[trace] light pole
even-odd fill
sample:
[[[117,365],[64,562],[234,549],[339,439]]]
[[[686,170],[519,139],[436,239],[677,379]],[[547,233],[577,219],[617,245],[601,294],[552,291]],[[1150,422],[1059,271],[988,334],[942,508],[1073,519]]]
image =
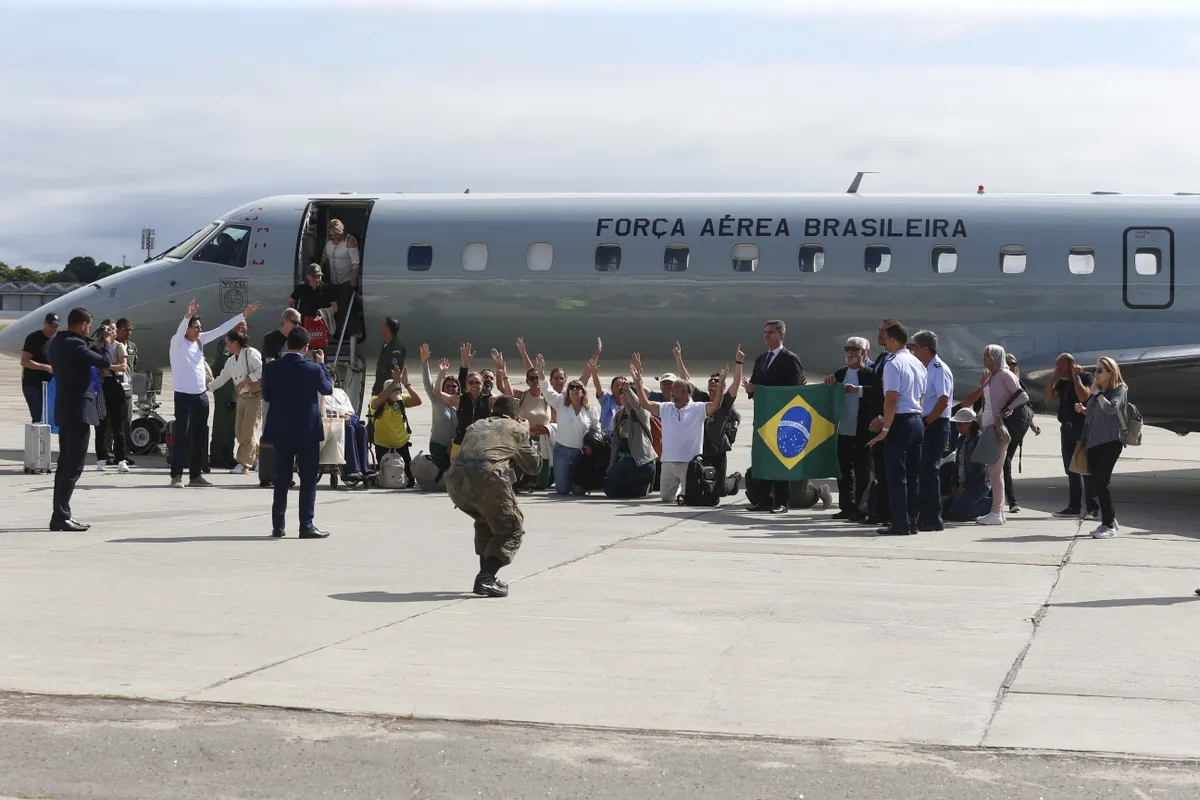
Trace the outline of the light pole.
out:
[[[141,249],[145,250],[147,254],[146,262],[151,259],[153,250],[155,246],[155,230],[152,228],[143,228],[141,232]]]

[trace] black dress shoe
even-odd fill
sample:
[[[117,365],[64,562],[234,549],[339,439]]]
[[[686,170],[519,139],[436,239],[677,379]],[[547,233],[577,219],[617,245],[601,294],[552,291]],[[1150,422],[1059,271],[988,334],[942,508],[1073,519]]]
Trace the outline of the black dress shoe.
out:
[[[275,538],[282,538],[286,535],[284,529],[280,528],[274,528],[271,535]]]
[[[878,529],[876,533],[881,536],[903,536],[915,534],[917,529],[897,526],[893,525],[886,526],[888,527]]]
[[[761,504],[753,504],[746,507],[742,510],[749,512],[769,512],[772,506],[759,503]]]
[[[789,506],[785,505],[779,505],[771,508],[769,513],[776,514],[787,514],[790,510]]]
[[[52,520],[49,525],[49,531],[72,532],[82,532],[88,530],[91,526],[72,519],[66,520]]]
[[[944,525],[940,523],[936,524],[928,524],[922,523],[917,526],[917,530],[924,532],[933,532],[944,531]]]
[[[313,527],[314,528],[301,529],[299,533],[299,538],[304,539],[320,539],[327,538],[329,534]]]

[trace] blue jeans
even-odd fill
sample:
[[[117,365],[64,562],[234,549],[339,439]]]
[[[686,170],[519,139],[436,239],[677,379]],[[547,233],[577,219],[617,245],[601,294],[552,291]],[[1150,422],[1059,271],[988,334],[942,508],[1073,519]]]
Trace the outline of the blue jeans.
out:
[[[920,504],[919,525],[937,526],[942,524],[941,488],[939,463],[943,457],[949,434],[950,420],[942,417],[924,429],[921,458],[919,490]]]
[[[963,494],[949,502],[945,511],[945,520],[955,522],[973,522],[979,517],[991,513],[991,500],[989,488],[984,485],[967,489]]]
[[[895,416],[888,436],[884,441],[888,491],[892,514],[891,527],[904,529],[916,527],[919,514],[919,477],[924,430],[921,415],[915,413]]]
[[[609,469],[605,478],[604,491],[607,497],[617,499],[645,498],[655,475],[655,461],[650,461],[638,468],[634,458],[619,458]]]
[[[577,448],[572,448],[556,443],[553,450],[554,458],[555,491],[560,495],[573,494],[581,496],[586,493],[582,487],[573,484],[571,478],[573,465],[581,454],[581,450]]]
[[[32,423],[36,424],[44,422],[43,418],[43,388],[47,383],[40,383],[35,386],[22,386],[22,392],[29,411]]]

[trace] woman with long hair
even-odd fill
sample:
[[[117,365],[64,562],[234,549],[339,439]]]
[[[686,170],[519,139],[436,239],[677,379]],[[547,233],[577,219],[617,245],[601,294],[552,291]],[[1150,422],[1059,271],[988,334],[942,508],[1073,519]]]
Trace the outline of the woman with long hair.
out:
[[[555,491],[560,495],[572,494],[583,495],[587,492],[583,487],[573,484],[571,478],[573,465],[582,453],[585,437],[590,430],[600,431],[600,410],[591,406],[588,400],[587,388],[581,380],[570,380],[565,387],[565,392],[560,393],[546,377],[544,356],[538,354],[535,365],[542,391],[551,405],[558,412],[557,439],[554,448]]]
[[[997,446],[997,456],[987,465],[992,491],[991,512],[975,520],[982,525],[1005,525],[1004,503],[1007,490],[1004,467],[1011,438],[1003,419],[1028,401],[1028,395],[1021,387],[1017,376],[1007,367],[1005,350],[1000,344],[990,344],[985,348],[983,358],[985,369],[981,377],[981,386],[964,401],[964,406],[968,406],[981,396],[984,402],[979,418],[981,443],[976,448],[983,446],[985,438],[994,438]]]
[[[1128,389],[1114,360],[1106,356],[1098,360],[1095,378],[1090,388],[1091,394],[1086,404],[1076,404],[1076,410],[1086,415],[1081,439],[1087,450],[1087,462],[1101,512],[1101,525],[1090,534],[1095,538],[1102,539],[1113,538],[1119,529],[1110,490],[1112,472],[1124,446],[1124,432],[1128,422]]]
[[[451,452],[454,444],[457,426],[457,403],[461,387],[456,376],[446,375],[450,367],[450,361],[444,358],[439,361],[439,371],[435,382],[431,375],[429,363],[431,355],[429,344],[421,344],[420,349],[423,384],[431,399],[432,423],[430,436],[429,455],[441,470],[449,469],[451,461]]]

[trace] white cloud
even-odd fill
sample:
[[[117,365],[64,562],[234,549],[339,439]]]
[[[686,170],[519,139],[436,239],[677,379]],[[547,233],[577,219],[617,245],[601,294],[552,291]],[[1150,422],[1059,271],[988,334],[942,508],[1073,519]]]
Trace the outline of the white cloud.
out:
[[[0,259],[47,269],[82,251],[112,260],[134,251],[140,226],[154,224],[164,245],[238,203],[284,191],[508,190],[685,191],[843,191],[857,169],[881,170],[863,184],[868,192],[970,191],[981,182],[992,192],[1120,190],[1166,193],[1200,188],[1200,141],[1193,135],[1194,112],[1178,98],[1191,96],[1200,73],[1188,70],[859,67],[736,63],[672,68],[613,65],[598,73],[564,67],[552,73],[491,63],[427,72],[397,70],[334,80],[319,63],[254,74],[245,63],[198,65],[191,79],[146,75],[140,88],[124,81],[88,85],[47,70],[31,76],[0,75],[0,129],[18,132],[1,152]]]

